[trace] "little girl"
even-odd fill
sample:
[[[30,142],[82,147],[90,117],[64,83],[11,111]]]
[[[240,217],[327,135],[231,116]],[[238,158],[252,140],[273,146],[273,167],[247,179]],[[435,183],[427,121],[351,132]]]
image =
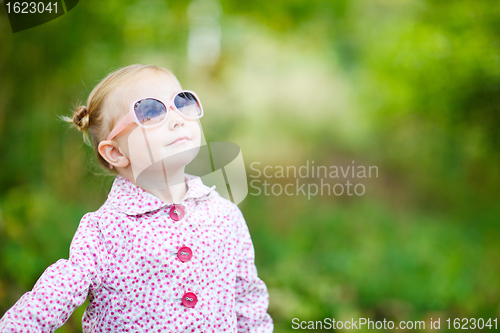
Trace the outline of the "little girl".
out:
[[[268,296],[265,284],[258,278],[254,260],[254,249],[245,220],[235,204],[221,197],[215,190],[204,185],[200,178],[184,173],[185,167],[197,155],[201,141],[201,131],[198,119],[204,115],[202,105],[194,92],[183,90],[174,75],[166,69],[155,66],[131,65],[111,73],[93,89],[85,106],[79,107],[71,120],[81,130],[90,134],[99,162],[117,174],[107,200],[97,211],[86,214],[82,219],[71,244],[69,260],[61,259],[46,269],[32,290],[23,295],[13,307],[6,312],[0,321],[0,332],[52,332],[63,324],[75,309],[89,299],[82,321],[83,332],[273,332],[272,318],[267,314]]]

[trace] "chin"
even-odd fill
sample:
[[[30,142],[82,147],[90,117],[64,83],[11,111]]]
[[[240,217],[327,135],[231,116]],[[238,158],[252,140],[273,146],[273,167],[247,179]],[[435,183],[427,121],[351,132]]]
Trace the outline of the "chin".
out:
[[[188,164],[192,162],[199,153],[200,147],[191,145],[186,145],[186,147],[178,147],[183,148],[173,152],[163,159],[166,167],[176,169],[184,167]]]

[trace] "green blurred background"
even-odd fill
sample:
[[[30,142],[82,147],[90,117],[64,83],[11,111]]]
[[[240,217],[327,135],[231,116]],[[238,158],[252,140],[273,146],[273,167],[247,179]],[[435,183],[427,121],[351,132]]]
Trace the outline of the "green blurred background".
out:
[[[500,210],[498,190],[500,183],[500,1],[289,0],[101,1],[85,0],[63,16],[31,29],[12,34],[3,5],[0,13],[0,316],[33,286],[46,267],[61,258],[67,258],[70,242],[83,214],[98,209],[106,199],[113,177],[97,167],[91,148],[84,145],[80,133],[58,119],[85,101],[92,88],[112,69],[135,63],[154,64],[171,68],[185,88],[196,91],[203,101],[206,115],[201,121],[207,141],[229,141],[240,145],[249,176],[258,176],[249,164],[260,161],[260,166],[301,166],[314,161],[315,165],[338,166],[361,165],[378,167],[378,177],[352,180],[365,186],[365,195],[269,196],[251,194],[239,205],[248,223],[254,242],[258,271],[270,291],[270,312],[275,322],[275,332],[292,332],[292,319],[308,320],[366,318],[373,320],[427,320],[453,318],[495,318],[500,316]],[[80,332],[83,306],[57,332]],[[274,184],[295,183],[296,179],[262,177],[256,179]],[[321,179],[309,178],[300,182],[317,184]],[[345,183],[343,178],[326,181]]]

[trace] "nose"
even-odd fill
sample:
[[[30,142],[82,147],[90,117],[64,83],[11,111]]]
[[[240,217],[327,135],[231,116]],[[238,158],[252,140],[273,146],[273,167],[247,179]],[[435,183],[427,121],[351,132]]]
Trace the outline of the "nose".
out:
[[[178,127],[183,127],[185,124],[185,119],[175,111],[174,110],[172,107],[170,107],[167,122],[170,129],[174,129]]]

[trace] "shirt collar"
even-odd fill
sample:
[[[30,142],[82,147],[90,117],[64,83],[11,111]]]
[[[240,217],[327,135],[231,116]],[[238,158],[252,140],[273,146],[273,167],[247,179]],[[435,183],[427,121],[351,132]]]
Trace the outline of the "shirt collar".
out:
[[[108,196],[107,202],[120,211],[128,215],[138,215],[159,209],[172,204],[165,203],[152,194],[137,186],[127,179],[119,175],[117,175],[114,181],[110,192]],[[215,185],[211,187],[204,185],[200,177],[188,174],[185,174],[184,177],[188,186],[188,190],[182,202],[193,200],[197,201],[204,200],[208,197],[215,188]]]

